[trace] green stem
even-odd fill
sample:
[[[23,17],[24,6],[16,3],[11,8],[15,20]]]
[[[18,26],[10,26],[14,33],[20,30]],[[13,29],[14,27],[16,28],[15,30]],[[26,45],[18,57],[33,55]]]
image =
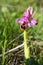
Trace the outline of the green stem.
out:
[[[27,33],[25,29],[24,34],[24,51],[25,59],[29,59],[30,57],[30,50],[28,45],[27,44]]]

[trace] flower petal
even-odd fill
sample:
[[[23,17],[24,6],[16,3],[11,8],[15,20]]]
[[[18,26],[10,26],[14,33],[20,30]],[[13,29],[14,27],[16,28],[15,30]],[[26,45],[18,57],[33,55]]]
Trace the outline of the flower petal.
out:
[[[27,22],[28,19],[25,15],[23,18],[24,22]]]
[[[34,19],[31,20],[32,25],[37,25],[39,23]]]
[[[29,7],[27,10],[27,12],[30,12],[30,15],[33,15],[34,11],[32,7]]]
[[[30,14],[26,11],[26,13],[25,11],[23,16],[27,18],[28,20],[30,18]]]
[[[27,23],[28,27],[31,27],[31,23],[29,22]]]
[[[23,19],[18,19],[18,23],[21,23],[19,24],[23,23]]]

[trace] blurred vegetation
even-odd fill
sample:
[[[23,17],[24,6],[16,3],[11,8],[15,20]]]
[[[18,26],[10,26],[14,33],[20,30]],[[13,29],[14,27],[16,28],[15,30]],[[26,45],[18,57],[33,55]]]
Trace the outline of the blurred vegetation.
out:
[[[23,32],[20,28],[20,26],[17,22],[17,19],[21,17],[22,17],[24,11],[30,6],[32,6],[34,9],[36,13],[35,14],[35,18],[38,22],[38,24],[34,29],[34,27],[30,29],[28,29],[29,35],[29,36],[33,36],[33,38],[36,38],[36,41],[43,41],[43,0],[0,0],[0,55],[2,53],[4,55],[4,52],[20,44],[21,44],[21,43],[23,40],[23,36],[22,36],[17,40],[10,44],[8,43],[18,36]],[[40,58],[38,58],[40,63],[42,64],[40,65],[43,65],[43,63],[42,59],[43,59],[40,55]],[[42,54],[41,52],[40,54]],[[5,60],[4,58],[3,60]],[[32,40],[33,40],[33,39],[32,38]],[[3,51],[3,49],[4,49],[4,50]],[[38,55],[37,54],[37,56],[38,56]],[[3,56],[3,57],[4,57],[5,56]],[[4,62],[3,63],[4,65]],[[7,65],[7,64],[6,63],[6,65]]]

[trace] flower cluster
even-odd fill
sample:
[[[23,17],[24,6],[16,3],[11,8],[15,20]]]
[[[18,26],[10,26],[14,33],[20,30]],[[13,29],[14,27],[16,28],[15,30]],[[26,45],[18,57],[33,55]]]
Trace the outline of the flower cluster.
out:
[[[29,27],[37,25],[38,23],[34,18],[34,11],[32,7],[29,7],[24,13],[22,18],[18,19],[18,23],[21,24],[21,27],[24,31],[28,25],[28,27]]]

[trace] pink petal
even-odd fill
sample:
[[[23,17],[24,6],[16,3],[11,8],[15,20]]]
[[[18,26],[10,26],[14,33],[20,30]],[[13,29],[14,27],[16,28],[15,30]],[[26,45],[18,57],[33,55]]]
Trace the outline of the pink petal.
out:
[[[34,19],[31,20],[32,25],[34,25],[34,26],[38,24],[38,22]]]
[[[28,27],[31,27],[31,23],[29,22],[27,23]]]
[[[27,22],[28,19],[25,15],[23,18],[24,22]]]
[[[34,11],[32,7],[29,7],[27,10],[27,12],[30,12],[30,15],[33,15]]]
[[[26,13],[25,11],[23,16],[28,18],[29,19],[30,18],[30,14],[26,11]]]
[[[19,24],[23,23],[23,19],[18,19],[18,23],[21,23]]]

